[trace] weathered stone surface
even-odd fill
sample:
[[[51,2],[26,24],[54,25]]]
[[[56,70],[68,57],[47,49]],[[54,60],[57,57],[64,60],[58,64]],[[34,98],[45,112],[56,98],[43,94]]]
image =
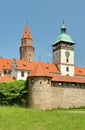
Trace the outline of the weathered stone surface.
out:
[[[49,85],[47,82],[47,78],[45,77],[36,77],[38,78],[34,78],[34,82],[35,83],[31,84],[31,79],[29,79],[29,102],[30,107],[37,109],[41,109],[44,110],[48,109],[48,110],[56,108],[69,108],[76,107],[85,106],[85,85],[83,84],[77,84],[74,86],[72,86],[72,83],[66,84],[68,83],[64,83],[63,86],[59,86],[57,82],[55,86],[53,86],[53,83],[51,86],[51,81]]]

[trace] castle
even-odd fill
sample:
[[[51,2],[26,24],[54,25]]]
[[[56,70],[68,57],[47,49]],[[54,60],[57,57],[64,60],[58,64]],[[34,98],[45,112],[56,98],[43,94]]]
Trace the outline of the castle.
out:
[[[29,107],[45,110],[48,109],[59,108],[63,108],[76,107],[85,106],[85,68],[77,67],[74,64],[74,44],[75,44],[71,37],[66,33],[66,27],[64,23],[63,22],[61,29],[61,33],[56,39],[52,46],[52,58],[53,62],[52,64],[40,62],[34,62],[34,51],[35,49],[33,45],[33,40],[29,29],[27,24],[25,30],[23,37],[22,35],[20,50],[20,60],[12,59],[6,59],[1,57],[0,60],[0,82],[11,82],[15,80],[25,80],[28,78],[29,84],[28,82],[29,94],[29,102]]]

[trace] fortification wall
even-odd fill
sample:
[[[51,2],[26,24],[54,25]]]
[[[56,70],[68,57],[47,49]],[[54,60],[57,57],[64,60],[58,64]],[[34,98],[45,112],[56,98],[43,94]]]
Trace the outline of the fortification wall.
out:
[[[77,84],[75,85],[74,83],[74,85],[70,83],[68,84],[69,83],[65,83],[62,85],[63,84],[59,85],[60,84],[56,83],[55,84],[50,82],[48,85],[47,80],[47,78],[45,78],[39,77],[35,78],[33,82],[34,82],[32,85],[31,80],[30,78],[29,91],[30,91],[29,94],[29,103],[30,107],[38,109],[46,110],[46,109],[63,108],[69,108],[76,107],[85,106],[85,85],[81,84]]]
[[[54,108],[71,108],[76,107],[85,106],[85,85],[81,84],[83,85],[77,84],[74,86],[71,85],[73,84],[68,84],[68,85],[64,83],[64,85],[62,86],[55,86],[57,87],[51,86],[51,101],[52,105],[51,103],[51,109]]]

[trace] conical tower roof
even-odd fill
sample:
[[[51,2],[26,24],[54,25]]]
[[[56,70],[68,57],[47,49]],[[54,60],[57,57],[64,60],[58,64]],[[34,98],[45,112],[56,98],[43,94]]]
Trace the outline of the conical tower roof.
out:
[[[45,77],[53,77],[51,75],[48,71],[48,69],[47,71],[43,63],[42,62],[38,62],[32,71],[30,72],[28,77],[40,77],[38,76]]]
[[[28,25],[26,25],[25,31],[23,37],[22,35],[22,39],[31,39],[32,41],[32,35],[31,37],[30,31],[28,27]]]

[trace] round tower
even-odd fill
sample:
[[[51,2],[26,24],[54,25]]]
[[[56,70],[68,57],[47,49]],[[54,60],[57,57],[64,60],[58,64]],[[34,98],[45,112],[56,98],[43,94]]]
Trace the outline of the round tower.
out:
[[[28,25],[26,25],[25,31],[23,36],[21,40],[20,53],[20,60],[25,60],[30,62],[34,61],[34,53],[33,40],[29,30]]]
[[[28,97],[29,103],[28,101],[29,107],[37,109],[43,109],[41,110],[51,109],[51,102],[50,104],[51,99],[50,101],[51,95],[51,75],[45,67],[43,63],[42,62],[38,62],[40,63],[37,63],[33,70],[29,73],[28,77],[29,83],[29,99]]]

